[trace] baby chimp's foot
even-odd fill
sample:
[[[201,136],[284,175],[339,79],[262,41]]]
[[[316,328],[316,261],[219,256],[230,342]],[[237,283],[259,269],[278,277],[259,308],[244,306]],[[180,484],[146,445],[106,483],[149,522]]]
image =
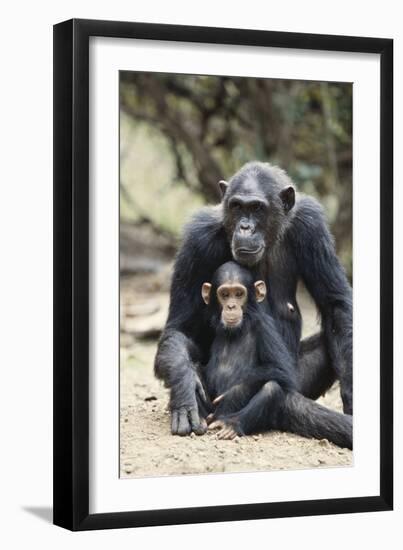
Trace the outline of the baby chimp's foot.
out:
[[[209,425],[209,430],[218,429],[217,438],[220,439],[231,440],[238,436],[243,436],[244,434],[240,424],[239,419],[234,415],[230,415],[232,416],[222,417],[216,420]]]

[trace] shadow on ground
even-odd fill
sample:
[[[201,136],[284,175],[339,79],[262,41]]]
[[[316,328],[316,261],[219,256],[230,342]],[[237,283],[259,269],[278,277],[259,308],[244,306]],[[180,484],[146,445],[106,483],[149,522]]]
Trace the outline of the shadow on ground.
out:
[[[37,517],[38,518],[48,523],[53,523],[53,508],[44,506],[45,507],[37,506],[25,506],[21,508],[26,512]]]

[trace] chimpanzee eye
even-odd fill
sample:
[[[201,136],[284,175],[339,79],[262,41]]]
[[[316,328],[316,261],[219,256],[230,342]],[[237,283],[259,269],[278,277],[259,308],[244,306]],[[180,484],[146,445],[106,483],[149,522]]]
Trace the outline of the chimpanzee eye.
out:
[[[239,298],[243,297],[244,293],[243,295],[243,291],[240,290],[236,292],[236,297]]]
[[[240,210],[241,208],[241,203],[237,201],[232,201],[230,205],[231,209],[234,210]]]

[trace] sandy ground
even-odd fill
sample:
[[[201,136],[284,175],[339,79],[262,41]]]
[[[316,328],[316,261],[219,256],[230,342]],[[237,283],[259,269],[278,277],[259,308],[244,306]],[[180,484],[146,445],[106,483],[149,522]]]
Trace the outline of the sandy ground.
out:
[[[153,476],[230,472],[350,466],[352,462],[351,450],[339,448],[325,440],[317,441],[286,433],[272,432],[245,437],[230,441],[217,440],[214,433],[210,432],[202,436],[180,437],[171,435],[168,408],[168,391],[154,378],[152,368],[156,347],[155,335],[166,317],[168,295],[164,289],[152,294],[152,299],[144,299],[150,289],[158,287],[153,279],[147,278],[123,283],[121,289],[121,367],[120,378],[121,393],[120,400],[120,455],[121,477]],[[304,315],[304,335],[312,333],[317,327],[315,310],[305,294],[300,294],[299,303]],[[331,408],[341,411],[341,402],[336,384],[320,402]]]

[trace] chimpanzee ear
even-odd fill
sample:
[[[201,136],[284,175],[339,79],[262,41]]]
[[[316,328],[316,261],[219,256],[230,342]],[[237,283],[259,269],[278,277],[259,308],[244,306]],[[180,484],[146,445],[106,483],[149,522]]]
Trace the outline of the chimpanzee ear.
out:
[[[201,290],[203,301],[208,305],[210,301],[210,296],[212,284],[205,282],[202,286],[202,292]]]
[[[265,299],[267,291],[265,282],[261,280],[254,282],[256,300],[257,302],[261,302]]]
[[[289,186],[281,191],[280,193],[280,197],[283,203],[283,206],[286,213],[288,213],[293,207],[295,203],[295,191],[293,187]]]
[[[228,182],[227,182],[224,180],[220,180],[218,184],[219,186],[222,198],[223,198],[228,187]]]

